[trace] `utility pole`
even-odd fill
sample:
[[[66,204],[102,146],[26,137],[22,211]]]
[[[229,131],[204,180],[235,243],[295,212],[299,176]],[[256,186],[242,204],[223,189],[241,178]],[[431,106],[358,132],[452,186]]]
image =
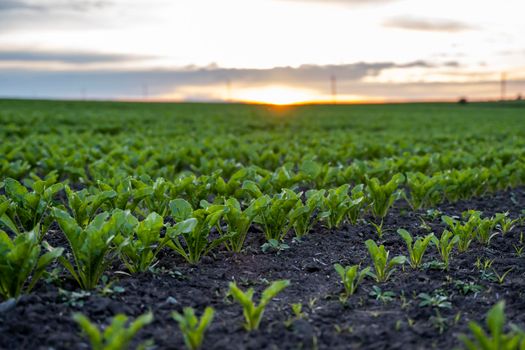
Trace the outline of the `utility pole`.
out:
[[[507,77],[506,72],[502,72],[501,77],[501,97],[501,101],[504,101],[506,97],[506,83]]]
[[[331,89],[332,99],[333,104],[336,104],[337,102],[337,95],[336,82],[336,78],[334,74],[332,74],[330,78],[331,85]]]

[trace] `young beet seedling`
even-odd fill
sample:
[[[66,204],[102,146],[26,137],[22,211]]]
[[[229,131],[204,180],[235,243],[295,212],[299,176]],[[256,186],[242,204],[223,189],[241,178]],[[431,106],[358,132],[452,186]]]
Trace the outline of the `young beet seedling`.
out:
[[[228,207],[222,219],[226,222],[229,238],[223,243],[227,250],[235,252],[240,252],[242,249],[250,226],[257,214],[254,203],[243,211],[239,202],[235,197],[227,199],[224,204]],[[216,228],[223,237],[224,234],[220,226],[220,221],[217,221]]]
[[[389,260],[389,251],[386,251],[384,245],[377,246],[377,245],[374,241],[369,239],[365,242],[374,265],[374,272],[369,272],[369,275],[373,277],[378,283],[386,282],[394,271],[396,266],[404,264],[406,260],[406,257],[402,255],[393,258]]]
[[[246,330],[250,331],[258,329],[265,309],[268,303],[285,288],[290,284],[290,280],[281,280],[272,282],[270,286],[263,291],[259,305],[256,306],[253,301],[254,290],[251,288],[244,292],[238,288],[234,282],[230,282],[229,287],[229,293],[243,308],[243,314],[245,318],[245,326]]]
[[[19,297],[21,293],[29,293],[44,273],[47,266],[60,256],[63,252],[63,248],[55,248],[44,254],[40,255],[41,250],[38,237],[39,235],[34,231],[17,235],[12,241],[4,231],[0,230],[0,296],[4,299],[15,298]],[[24,288],[30,277],[31,275],[31,282]]]
[[[492,238],[498,234],[498,232],[493,232],[500,219],[496,217],[486,218],[481,218],[481,212],[477,211],[469,211],[465,214],[469,216],[469,221],[472,220],[475,226],[476,234],[477,239],[480,243],[488,246]]]
[[[509,213],[505,212],[506,213],[499,213],[495,214],[495,219],[498,223],[497,226],[503,235],[504,235],[513,229],[518,224],[520,220],[519,218],[513,219],[512,219],[508,217]]]
[[[407,184],[410,195],[408,196],[404,196],[407,201],[414,211],[425,207],[429,207],[435,205],[441,201],[443,196],[441,189],[442,185],[441,185],[439,176],[434,177],[428,176],[420,172],[409,173],[407,179]]]
[[[189,307],[183,308],[183,314],[173,311],[172,316],[178,323],[183,336],[186,347],[190,350],[195,350],[200,349],[203,341],[205,332],[213,320],[214,314],[214,310],[211,306],[206,308],[200,320],[195,315],[193,308]]]
[[[233,235],[224,235],[219,238],[212,241],[208,239],[211,228],[215,226],[227,211],[228,207],[221,205],[211,205],[204,209],[193,210],[190,203],[182,199],[175,199],[170,202],[171,215],[177,223],[173,226],[167,226],[166,235],[171,239],[165,244],[184,258],[189,264],[197,264],[203,256],[207,254],[213,249],[228,239]]]
[[[400,229],[396,232],[402,237],[406,244],[409,252],[409,259],[410,266],[414,269],[418,269],[421,265],[424,254],[429,244],[434,236],[433,233],[429,234],[423,238],[420,237],[414,242],[412,237],[410,233],[404,229]]]
[[[76,192],[67,185],[64,188],[67,199],[67,205],[72,216],[80,227],[85,228],[90,221],[92,221],[98,210],[104,205],[109,202],[117,196],[117,192],[111,189],[107,191],[104,190],[91,193],[86,189]]]
[[[253,209],[257,214],[254,220],[254,222],[260,225],[264,232],[266,240],[274,239],[277,240],[282,241],[293,224],[290,220],[291,214],[290,214],[301,200],[300,198],[301,194],[285,188],[279,193],[271,197],[267,195],[261,195],[252,203]],[[246,181],[243,188],[250,188],[256,186],[247,182]],[[254,188],[251,192],[255,192]]]
[[[132,215],[129,221],[129,230],[122,230],[119,235],[115,238],[115,242],[119,247],[120,257],[131,273],[142,272],[146,271],[154,262],[158,253],[167,242],[166,238],[161,241],[160,233],[164,226],[163,219],[159,214],[152,212],[143,221],[139,222]]]
[[[486,324],[489,331],[489,335],[484,331],[482,326],[473,321],[468,324],[474,338],[473,340],[462,333],[459,338],[468,350],[514,350],[523,349],[525,345],[525,334],[523,330],[517,329],[512,329],[509,333],[505,333],[504,329],[505,325],[505,315],[504,311],[505,305],[504,301],[500,301],[488,311],[486,319]]]
[[[295,207],[289,212],[288,217],[289,220],[294,229],[295,235],[299,239],[309,233],[315,223],[316,223],[322,218],[321,215],[316,215],[316,211],[320,210],[322,206],[324,198],[325,190],[310,190],[306,192],[306,201],[303,205],[302,201],[298,201]]]
[[[91,345],[91,350],[123,350],[128,349],[130,343],[134,336],[145,326],[149,324],[153,321],[153,314],[150,312],[141,315],[127,326],[128,321],[128,317],[122,314],[119,314],[114,317],[110,325],[102,332],[85,316],[79,313],[74,313],[73,318],[82,330],[87,336]]]
[[[459,241],[460,237],[452,234],[452,232],[445,230],[439,239],[434,236],[431,240],[436,247],[440,255],[446,270],[448,270],[449,266],[450,255],[454,247]]]
[[[343,267],[343,266],[339,264],[335,264],[334,267],[336,271],[339,275],[342,281],[343,285],[345,289],[345,297],[348,298],[349,296],[354,294],[358,286],[369,273],[370,271],[370,267],[367,267],[359,271],[359,265],[355,265]]]
[[[63,256],[58,257],[60,263],[66,268],[82,289],[94,289],[111,261],[110,254],[116,249],[112,243],[117,234],[127,228],[132,216],[130,212],[116,209],[110,214],[106,212],[99,214],[84,228],[78,225],[75,219],[70,216],[67,212],[54,207],[52,213],[65,235],[70,245],[73,257],[73,264]]]
[[[453,235],[459,237],[458,244],[458,249],[461,253],[467,251],[471,243],[474,239],[476,235],[477,220],[475,215],[469,215],[467,222],[463,223],[451,217],[447,216],[442,216],[442,221],[448,225],[449,229]]]
[[[43,180],[39,179],[35,181],[31,180],[24,181],[24,184],[29,185],[32,190],[31,192],[22,184],[16,180],[11,178],[7,178],[0,184],[0,188],[3,187],[6,196],[0,196],[0,226],[17,235],[26,232],[33,231],[39,234],[39,241],[43,241],[42,240],[52,222],[52,217],[47,214],[55,196],[63,187],[63,183],[55,183],[58,179],[58,174],[54,170]]]
[[[329,189],[326,196],[323,199],[321,216],[324,218],[327,224],[328,228],[340,227],[344,221],[350,208],[359,205],[363,198],[358,200],[354,200],[350,197],[349,192],[350,185],[346,184],[337,188]]]
[[[383,232],[383,220],[394,201],[400,197],[402,192],[398,191],[398,187],[404,178],[403,174],[395,174],[389,182],[381,184],[377,178],[373,178],[367,182],[367,191],[369,199],[368,202],[371,203],[371,211],[376,220],[380,220],[380,223],[373,223],[374,226],[378,234],[379,238],[382,238]]]

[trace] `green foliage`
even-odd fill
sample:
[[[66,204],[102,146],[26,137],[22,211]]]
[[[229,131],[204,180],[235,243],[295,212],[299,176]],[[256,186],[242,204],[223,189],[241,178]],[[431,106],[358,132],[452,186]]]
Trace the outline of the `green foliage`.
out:
[[[482,291],[483,287],[480,285],[476,284],[473,282],[466,282],[459,280],[454,282],[455,287],[462,293],[460,294],[466,295],[471,293],[476,294]]]
[[[300,195],[289,189],[283,189],[282,193],[277,194],[272,197],[265,195],[259,197],[252,203],[253,209],[257,213],[254,222],[260,224],[265,234],[267,240],[273,239],[282,241],[293,224],[290,220],[290,213],[300,201]]]
[[[359,265],[355,265],[343,267],[343,266],[339,264],[335,264],[334,267],[336,271],[340,277],[342,282],[345,289],[345,296],[347,297],[354,294],[358,286],[370,272],[370,267],[367,267],[359,271]]]
[[[98,185],[105,195],[102,197],[110,203],[111,208],[117,208],[123,210],[129,210],[130,212],[134,212],[140,202],[150,197],[154,194],[154,190],[153,186],[150,186],[142,181],[131,177],[127,177],[120,181],[113,187],[98,180]]]
[[[435,245],[438,251],[444,265],[447,271],[449,267],[450,255],[453,249],[458,243],[460,241],[460,237],[457,235],[452,235],[454,234],[446,229],[441,235],[439,239],[436,237],[431,238],[432,243]]]
[[[439,293],[433,293],[432,295],[427,293],[420,293],[418,296],[421,300],[419,304],[420,307],[424,307],[428,306],[434,308],[442,308],[451,309],[452,305],[447,296]]]
[[[442,201],[443,196],[442,191],[441,179],[438,177],[434,177],[428,176],[420,172],[415,173],[409,173],[407,177],[407,185],[409,189],[409,196],[404,196],[413,210],[417,210],[434,206]]]
[[[322,217],[322,213],[316,214],[323,206],[325,190],[310,190],[306,192],[306,200],[304,204],[300,201],[298,201],[294,208],[288,213],[288,219],[293,227],[296,237],[300,238],[308,234],[312,228]]]
[[[497,223],[497,226],[500,230],[503,236],[504,235],[510,231],[515,228],[515,226],[519,223],[520,219],[519,218],[513,219],[509,218],[508,214],[510,213],[507,212],[503,213],[496,213],[494,219]]]
[[[5,192],[5,196],[0,196],[0,227],[3,227],[15,234],[19,234],[31,231],[36,228],[36,232],[40,233],[40,241],[46,233],[53,219],[47,214],[55,196],[63,187],[63,183],[56,183],[58,178],[56,172],[52,172],[43,180],[35,176],[36,179],[27,179],[26,184],[32,191],[15,179],[9,178],[5,179],[3,185]]]
[[[50,249],[50,251],[42,255],[40,254],[41,250],[38,238],[38,232],[33,231],[19,234],[12,241],[4,231],[0,230],[0,295],[3,299],[16,298],[23,294],[29,293],[41,277],[44,272],[46,267],[50,264],[62,254],[63,248]]]
[[[73,318],[78,325],[89,340],[92,350],[123,350],[128,349],[131,342],[135,335],[144,327],[153,321],[153,314],[149,312],[138,317],[133,321],[129,323],[127,315],[119,314],[114,316],[110,325],[109,325],[102,331],[84,315],[80,313],[73,314]],[[139,345],[139,349],[145,347]]]
[[[499,233],[494,231],[496,226],[501,218],[502,217],[481,218],[481,212],[471,210],[464,213],[463,212],[463,216],[468,218],[469,222],[471,221],[475,227],[475,235],[477,239],[481,244],[488,245],[493,237]]]
[[[371,292],[370,290],[369,295],[382,302],[385,303],[389,302],[393,300],[395,296],[395,293],[391,291],[383,291],[380,287],[376,286],[373,286]]]
[[[361,216],[363,211],[367,204],[366,199],[366,195],[364,191],[364,184],[358,184],[351,189],[350,200],[347,206],[348,206],[347,217],[351,224],[356,225],[358,220]]]
[[[132,215],[128,215],[125,230],[121,230],[114,240],[115,244],[119,247],[119,255],[131,273],[146,271],[155,261],[157,255],[161,249],[167,242],[167,236],[161,240],[161,231],[164,226],[163,219],[161,216],[153,212],[148,215],[143,221],[139,222]]]
[[[486,319],[486,325],[489,332],[487,334],[481,325],[473,321],[469,323],[469,328],[472,334],[473,339],[463,334],[458,337],[463,343],[466,349],[471,350],[520,350],[525,348],[525,332],[518,329],[515,329],[506,333],[504,329],[506,320],[504,309],[505,309],[505,301],[500,301],[488,311]]]
[[[214,314],[214,309],[211,307],[206,307],[199,321],[192,307],[185,307],[182,314],[173,311],[172,316],[178,323],[183,336],[186,347],[190,350],[195,350],[200,349],[203,341],[205,332],[213,320]]]
[[[347,214],[350,200],[350,197],[348,193],[350,187],[347,183],[337,188],[329,189],[325,198],[323,199],[322,208],[323,213],[321,215],[326,221],[328,228],[340,227]]]
[[[211,228],[216,226],[228,209],[228,207],[223,205],[211,205],[204,209],[193,210],[190,203],[182,199],[175,199],[170,202],[171,214],[177,224],[167,226],[166,234],[170,239],[166,244],[191,264],[195,264],[199,262],[202,256],[206,255],[212,250],[231,237],[227,234],[210,242],[209,238]]]
[[[134,219],[129,211],[115,210],[111,213],[106,212],[99,214],[83,228],[66,212],[57,208],[53,208],[52,214],[60,226],[69,243],[73,257],[72,263],[64,256],[59,257],[60,263],[66,268],[82,289],[94,289],[113,258],[112,254],[115,250],[115,246],[111,243],[120,232],[129,230],[133,225]]]
[[[257,214],[254,203],[245,210],[243,211],[239,202],[236,198],[228,198],[225,202],[226,209],[223,218],[227,225],[227,231],[228,237],[224,244],[227,249],[234,252],[239,252],[242,250],[249,228]],[[220,226],[220,221],[218,221],[216,227],[223,237],[225,235]]]
[[[251,288],[244,292],[238,288],[234,282],[230,282],[229,287],[229,293],[242,307],[245,320],[245,326],[246,330],[250,331],[258,329],[261,320],[266,307],[272,299],[290,284],[290,281],[286,280],[279,280],[271,283],[262,293],[260,301],[257,306],[253,301],[254,290]]]
[[[399,185],[403,182],[404,178],[403,174],[396,174],[387,182],[383,184],[376,178],[370,179],[367,183],[367,194],[369,198],[368,201],[370,203],[372,214],[378,219],[383,219],[394,202],[402,194],[398,190]]]
[[[461,253],[467,251],[471,243],[476,237],[476,228],[478,221],[477,215],[468,214],[468,220],[464,223],[462,223],[458,220],[448,216],[442,216],[442,221],[448,226],[451,233],[459,238],[458,243],[458,249]]]
[[[422,262],[423,256],[429,244],[434,237],[433,233],[429,234],[424,237],[417,238],[415,242],[409,232],[403,229],[398,229],[397,232],[402,237],[406,244],[409,252],[409,263],[412,268],[417,269],[421,266]]]
[[[110,200],[118,195],[114,190],[107,191],[98,191],[91,195],[86,189],[76,192],[70,189],[70,187],[66,185],[65,190],[68,202],[67,203],[72,216],[80,227],[85,228],[87,225],[94,217],[103,204],[110,201]]]
[[[374,241],[369,239],[365,243],[367,247],[374,266],[374,272],[369,272],[369,275],[373,277],[376,281],[382,283],[387,281],[395,270],[395,266],[402,265],[406,262],[406,257],[402,255],[389,259],[389,251],[386,251],[384,245],[377,246],[377,245]]]
[[[69,214],[76,226],[66,218],[59,219],[75,239],[76,248],[62,258],[76,274],[80,268],[91,282],[118,252],[131,269],[142,270],[156,263],[158,250],[165,243],[188,260],[195,263],[221,245],[232,251],[241,251],[247,234],[259,235],[259,227],[264,233],[269,249],[279,251],[285,247],[285,236],[293,230],[298,238],[307,234],[320,222],[335,227],[346,222],[356,224],[368,210],[379,234],[383,234],[383,220],[402,190],[411,208],[437,207],[438,202],[464,199],[525,185],[525,140],[522,105],[470,103],[467,109],[452,104],[352,106],[305,106],[289,108],[233,104],[135,104],[104,102],[84,102],[18,101],[0,100],[0,226],[14,242],[18,236],[34,229],[42,238],[51,227],[53,235],[61,233],[52,223],[54,207]],[[461,239],[461,250],[466,250],[471,242],[489,243],[494,231],[515,233],[516,222],[504,217],[493,227],[481,215],[477,223],[466,217],[453,219],[466,229],[433,239],[447,265],[451,252]],[[103,228],[112,218],[116,209],[130,212],[116,230]],[[169,204],[176,197],[189,203],[188,215]],[[167,220],[163,229],[158,218],[138,231],[139,222],[146,222],[155,212]],[[488,268],[481,278],[498,283],[497,273]],[[437,225],[435,210],[425,218],[428,227]],[[512,241],[506,246],[516,245],[516,254],[523,255],[523,242]],[[520,198],[511,193],[508,205],[520,206]],[[387,190],[382,186],[397,178],[397,183]],[[86,258],[77,264],[75,251]],[[441,264],[430,262],[424,265],[441,268]],[[24,289],[35,279],[29,277]],[[84,231],[91,231],[84,241]],[[56,192],[62,185],[66,190]]]
[[[278,253],[286,250],[290,248],[291,247],[287,244],[274,239],[271,239],[262,245],[261,244],[261,249],[263,253],[272,252],[276,252]]]

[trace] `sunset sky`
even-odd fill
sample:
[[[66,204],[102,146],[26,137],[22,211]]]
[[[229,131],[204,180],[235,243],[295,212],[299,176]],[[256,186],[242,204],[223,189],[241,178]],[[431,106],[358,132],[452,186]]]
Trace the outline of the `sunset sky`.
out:
[[[0,97],[89,99],[135,99],[201,101],[247,101],[281,103],[332,101],[331,77],[335,77],[337,102],[428,100],[456,99],[462,95],[472,99],[497,99],[500,95],[499,81],[503,71],[508,77],[507,98],[515,98],[519,92],[525,94],[525,21],[523,17],[523,0],[439,0],[101,0],[0,0]]]

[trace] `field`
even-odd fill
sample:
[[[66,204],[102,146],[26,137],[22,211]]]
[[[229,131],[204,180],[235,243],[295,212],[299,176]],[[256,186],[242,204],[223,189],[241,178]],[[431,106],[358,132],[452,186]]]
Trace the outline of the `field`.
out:
[[[170,349],[449,349],[457,348],[488,349],[525,349],[525,103],[270,106],[231,104],[176,104],[0,100],[0,349],[87,349],[119,349],[142,344],[147,348]],[[117,313],[139,321],[127,329],[121,315],[108,327]],[[253,305],[245,291],[254,288]]]

